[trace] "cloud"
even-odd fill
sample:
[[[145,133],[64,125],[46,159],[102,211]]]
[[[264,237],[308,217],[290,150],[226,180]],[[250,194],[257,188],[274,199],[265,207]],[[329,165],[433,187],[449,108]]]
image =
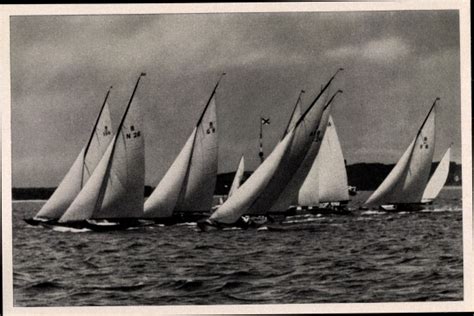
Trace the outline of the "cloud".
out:
[[[391,63],[407,56],[410,52],[410,46],[402,39],[398,37],[390,37],[392,38],[379,39],[370,41],[364,44],[347,45],[330,50],[326,52],[326,56],[335,59],[357,58],[381,64],[387,63]]]

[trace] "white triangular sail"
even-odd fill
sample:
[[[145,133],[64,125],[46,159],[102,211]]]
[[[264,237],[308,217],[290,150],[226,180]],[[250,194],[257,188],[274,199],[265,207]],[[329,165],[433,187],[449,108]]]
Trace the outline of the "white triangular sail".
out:
[[[328,89],[325,96],[317,102],[320,102],[319,107],[323,108],[323,112],[319,121],[316,125],[317,127],[315,132],[313,132],[314,136],[313,142],[311,143],[304,159],[278,198],[270,209],[269,212],[275,213],[287,211],[288,207],[297,203],[298,199],[299,191],[304,182],[307,177],[309,172],[314,164],[315,159],[320,149],[323,137],[324,137],[328,122],[333,101],[337,94],[343,91],[339,90],[329,99]]]
[[[144,207],[145,217],[160,218],[172,216],[173,211],[177,203],[187,172],[192,151],[196,130],[195,128],[175,160],[162,179],[158,184],[152,193],[145,202]]]
[[[305,206],[312,206],[317,205],[321,202],[332,202],[345,201],[349,200],[347,174],[343,155],[334,122],[330,115],[326,131],[322,141],[320,150],[308,175],[299,191],[298,204]]]
[[[434,149],[435,139],[435,110],[436,100],[421,127],[421,128],[405,152],[392,170],[386,178],[373,194],[369,198],[365,204],[370,205],[379,204],[396,204],[417,203],[421,202],[421,199],[428,180]]]
[[[242,156],[239,162],[239,164],[234,177],[231,187],[229,191],[228,196],[229,198],[240,186],[244,175],[245,167],[244,156]]]
[[[427,203],[433,201],[438,195],[442,189],[448,177],[450,164],[450,154],[451,148],[448,149],[439,163],[435,171],[431,177],[423,193],[421,203]]]
[[[131,218],[138,218],[143,216],[144,172],[144,141],[140,108],[137,102],[133,100],[139,81],[138,80],[131,98],[118,129],[117,133],[89,180],[59,221],[64,222],[80,221],[92,218],[110,219]]]
[[[107,219],[126,218],[138,218],[143,217],[145,164],[144,153],[144,140],[142,119],[140,107],[134,99],[131,105],[121,129],[117,135],[115,151],[110,164],[107,182],[101,207],[94,213],[93,218]]]
[[[314,106],[334,78],[334,75],[308,109],[300,118],[294,129],[290,130],[278,144],[268,157],[230,198],[211,215],[210,220],[222,223],[230,224],[235,223],[243,214],[265,214],[272,206],[275,201],[280,195],[287,185],[303,160],[313,140],[317,125],[321,118],[323,110],[323,106]]]
[[[217,173],[218,153],[216,109],[215,93],[209,102],[209,104],[199,124],[197,125],[193,148],[187,174],[181,194],[175,209],[176,212],[209,211],[212,208],[213,196],[215,189]]]
[[[111,120],[109,106],[107,101],[110,91],[110,89],[104,101],[102,108],[96,120],[95,125],[87,143],[82,149],[71,167],[53,194],[43,206],[36,216],[40,218],[57,219],[61,217],[79,193],[84,185],[87,181],[99,162],[107,148],[112,138],[111,128]]]
[[[145,203],[144,210],[146,218],[158,218],[169,217],[176,212],[208,211],[212,208],[213,196],[217,174],[217,156],[218,152],[217,133],[217,119],[215,95],[219,82],[218,81],[195,128],[177,157],[165,175]]]
[[[294,137],[294,130],[289,132],[280,143],[279,142],[273,151],[244,183],[238,188],[211,216],[209,219],[224,223],[233,223],[237,221],[241,215],[245,214],[250,206],[254,201],[264,190],[275,173],[290,145]]]

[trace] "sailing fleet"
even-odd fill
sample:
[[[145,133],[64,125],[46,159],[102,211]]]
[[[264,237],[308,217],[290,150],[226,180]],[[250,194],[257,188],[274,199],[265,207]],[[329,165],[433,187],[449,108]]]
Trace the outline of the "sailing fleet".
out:
[[[225,74],[221,75],[204,106],[193,130],[174,161],[148,198],[144,199],[145,163],[145,149],[143,121],[139,103],[135,97],[141,80],[146,74],[140,74],[117,128],[113,131],[108,100],[112,87],[107,92],[88,139],[78,156],[53,194],[34,217],[25,219],[28,224],[49,227],[66,227],[76,229],[91,229],[97,231],[119,230],[139,226],[159,224],[169,225],[187,221],[197,222],[197,226],[204,231],[234,226],[246,228],[260,225],[250,218],[263,217],[273,221],[273,217],[285,217],[298,211],[348,213],[349,190],[345,161],[331,111],[343,90],[333,89],[333,81],[343,69],[339,68],[327,82],[303,112],[302,101],[303,89],[299,94],[286,128],[281,139],[270,154],[244,182],[245,158],[240,159],[234,179],[226,198],[214,205],[214,192],[216,184],[218,159],[218,132],[216,94],[221,80]],[[390,173],[365,203],[365,207],[377,207],[387,210],[417,210],[434,201],[447,180],[450,160],[450,148],[444,155],[430,179],[430,173],[435,144],[435,130],[436,108],[440,98],[436,98],[415,136]]]

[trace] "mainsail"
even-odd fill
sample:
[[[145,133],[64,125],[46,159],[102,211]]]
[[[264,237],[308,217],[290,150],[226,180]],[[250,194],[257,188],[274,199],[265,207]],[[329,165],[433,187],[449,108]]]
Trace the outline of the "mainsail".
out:
[[[368,205],[379,204],[395,204],[418,203],[420,202],[428,180],[434,150],[435,138],[435,107],[439,98],[436,98],[417,134],[405,152],[392,170],[383,182],[364,204]]]
[[[312,206],[317,205],[321,202],[336,202],[349,200],[348,189],[348,183],[346,169],[343,154],[333,119],[329,116],[326,132],[323,138],[319,152],[308,175],[299,191],[298,204],[305,206]]]
[[[89,180],[59,221],[63,223],[86,220],[92,218],[109,219],[138,218],[143,216],[144,162],[144,139],[140,109],[134,98],[140,79],[146,74],[142,73],[137,81],[131,97],[123,115],[116,134]]]
[[[268,157],[255,171],[247,180],[228,200],[211,215],[210,220],[222,223],[229,224],[235,223],[243,214],[256,214],[260,213],[264,214],[268,211],[284,189],[304,158],[314,138],[318,123],[321,118],[323,110],[322,106],[314,106],[335,77],[336,72],[295,125],[277,145]]]
[[[224,74],[222,74],[215,86],[207,103],[193,131],[179,154],[165,175],[145,203],[144,209],[146,217],[153,218],[163,218],[170,217],[175,212],[209,211],[212,207],[213,195],[215,187],[217,172],[217,158],[218,153],[217,140],[217,123],[215,95],[220,81]]]
[[[423,194],[421,202],[424,203],[428,203],[434,200],[438,195],[446,182],[449,173],[450,161],[450,154],[451,148],[448,149],[439,163],[435,171],[431,177],[427,185]]]
[[[244,156],[242,156],[239,162],[239,164],[232,183],[231,187],[229,191],[228,196],[229,198],[240,186],[244,175],[245,167]]]
[[[37,218],[57,219],[61,217],[79,193],[84,185],[86,183],[102,157],[108,146],[112,138],[111,128],[111,120],[109,106],[107,101],[112,87],[108,91],[106,95],[87,142],[80,152],[73,164],[53,194],[36,215]]]

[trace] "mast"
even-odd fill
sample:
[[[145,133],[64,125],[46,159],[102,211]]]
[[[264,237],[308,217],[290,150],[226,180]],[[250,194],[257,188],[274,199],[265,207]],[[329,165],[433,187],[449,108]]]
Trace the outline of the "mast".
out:
[[[295,113],[299,103],[301,100],[302,94],[306,93],[305,92],[305,90],[301,90],[298,96],[296,103],[290,116],[290,118],[284,131],[284,135],[283,133],[282,138],[288,133],[288,129],[293,118],[294,113]]]
[[[418,137],[426,122],[429,116],[433,110],[436,104],[440,99],[438,96],[434,101],[428,113],[425,118],[416,135],[416,139]]]
[[[327,107],[331,104],[333,100],[336,96],[339,93],[343,93],[343,90],[339,90],[341,89],[338,90],[333,94],[331,98],[327,103],[323,109],[323,111],[327,109]]]
[[[215,94],[219,84],[224,75],[226,75],[226,73],[222,73],[217,82],[209,98],[203,111],[202,112],[200,117],[196,125],[197,126],[200,124],[203,118],[210,103],[212,99]]]
[[[113,86],[110,86],[109,90],[107,92],[104,100],[100,110],[96,118],[94,125],[87,143],[85,148],[83,157],[84,161],[82,165],[81,182],[81,189],[83,186],[83,178],[85,163],[85,159],[87,154],[95,132],[100,118],[107,102],[110,93]]]
[[[295,125],[296,126],[300,124],[304,119],[307,114],[312,108],[314,106],[321,96],[329,86],[334,79],[338,72],[344,70],[344,68],[339,68],[330,79],[322,89],[310,105],[302,115]]]

